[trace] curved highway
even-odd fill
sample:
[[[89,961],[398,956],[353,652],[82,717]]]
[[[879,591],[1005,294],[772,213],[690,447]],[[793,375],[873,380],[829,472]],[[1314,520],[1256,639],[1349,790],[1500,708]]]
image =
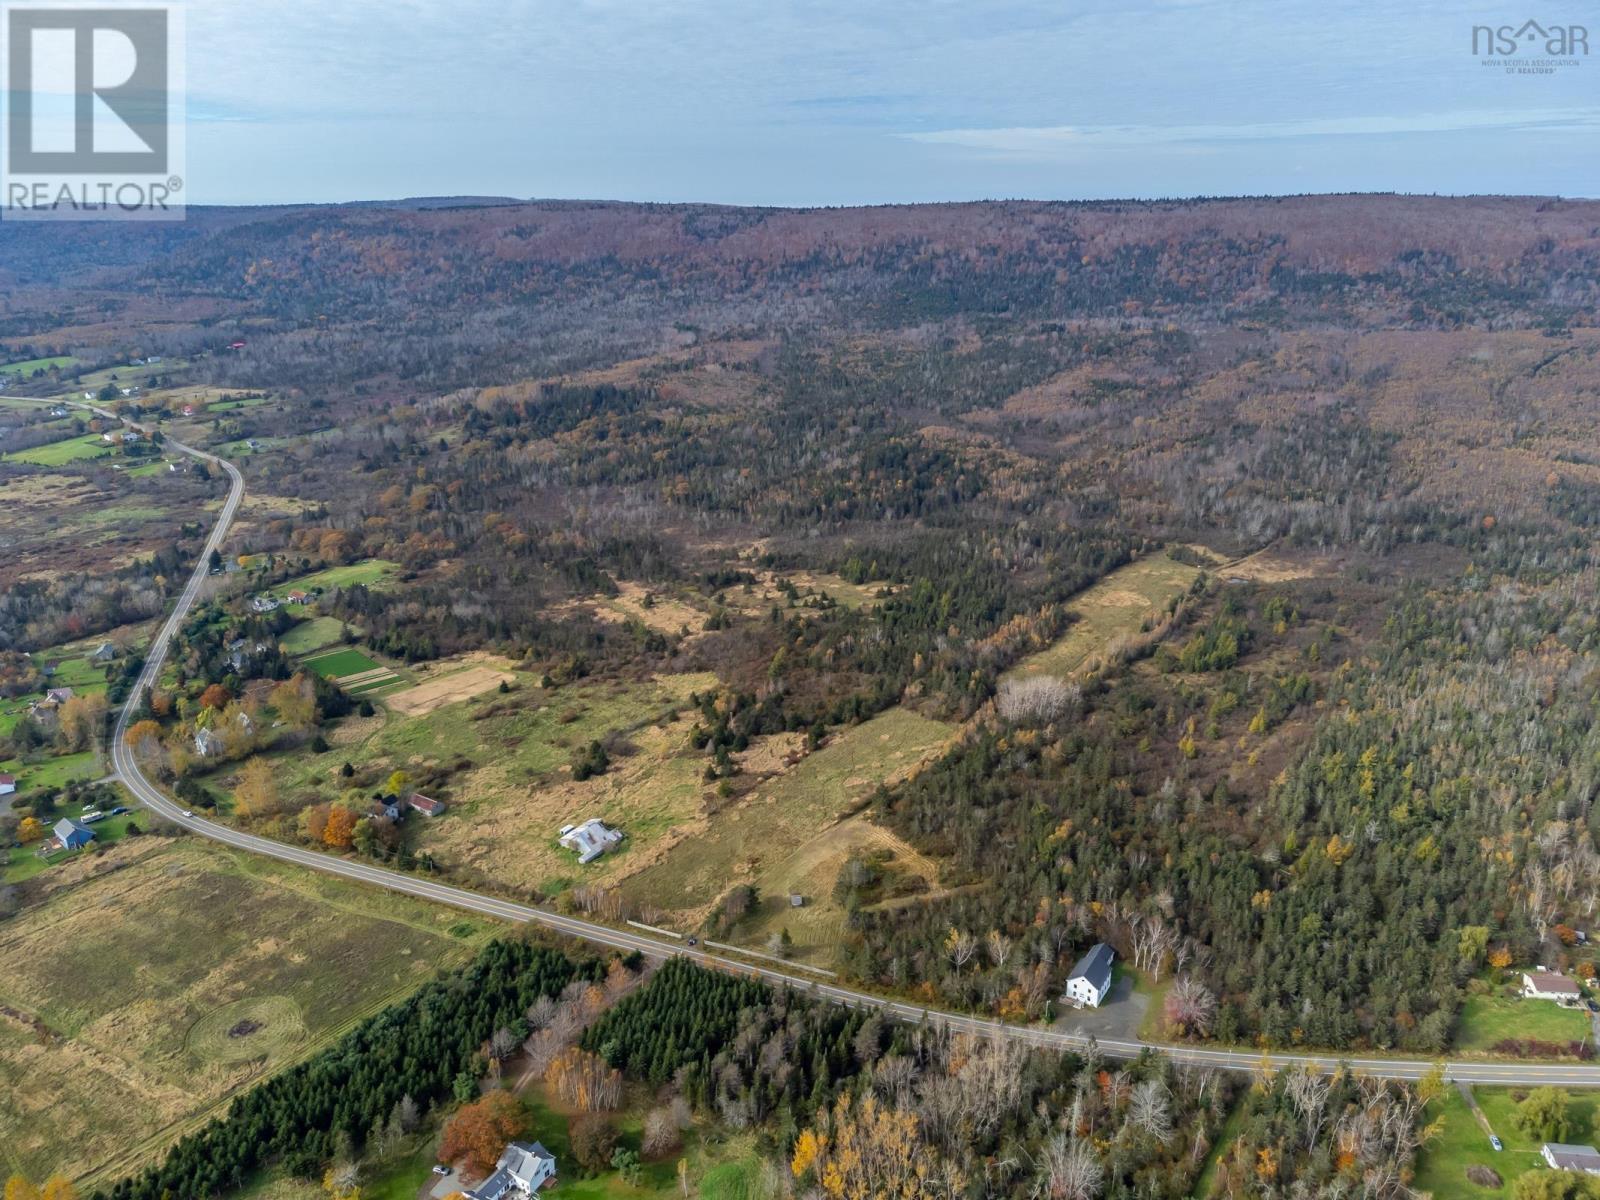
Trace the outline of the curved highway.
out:
[[[891,1018],[912,1023],[936,1022],[958,1031],[1012,1038],[1031,1045],[1056,1049],[1082,1049],[1090,1039],[1055,1028],[1022,1026],[907,1004],[795,974],[667,942],[663,940],[462,889],[363,862],[339,858],[249,834],[189,814],[160,791],[145,775],[124,738],[138,697],[156,681],[176,630],[195,602],[208,575],[210,553],[220,548],[244,495],[243,477],[231,462],[166,437],[166,446],[221,468],[230,479],[230,492],[191,576],[148,651],[145,665],[116,723],[112,749],[113,774],[146,808],[192,833],[232,847],[504,921],[537,924],[561,934],[625,952],[636,951],[656,959],[683,954],[707,966],[739,972],[846,1006],[879,1009]],[[1429,1060],[1244,1051],[1135,1041],[1099,1040],[1094,1043],[1108,1058],[1132,1058],[1151,1048],[1177,1061],[1239,1071],[1303,1064],[1327,1071],[1342,1063],[1357,1070],[1391,1079],[1417,1079],[1433,1065]],[[1600,1086],[1600,1065],[1534,1062],[1451,1060],[1444,1065],[1449,1079],[1482,1084]],[[77,406],[111,419],[124,420],[90,403]],[[124,421],[147,433],[146,427]]]

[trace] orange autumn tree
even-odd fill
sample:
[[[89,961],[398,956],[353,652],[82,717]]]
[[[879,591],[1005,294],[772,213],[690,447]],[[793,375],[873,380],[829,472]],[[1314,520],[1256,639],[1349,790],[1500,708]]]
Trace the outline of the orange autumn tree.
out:
[[[353,844],[354,832],[359,818],[357,814],[348,808],[334,806],[329,812],[322,836],[325,843],[331,847],[347,850]]]
[[[491,1170],[508,1143],[520,1136],[526,1126],[526,1111],[510,1093],[498,1090],[460,1108],[444,1127],[438,1158],[447,1162],[462,1160],[469,1171],[482,1174]]]
[[[211,684],[201,694],[200,701],[203,707],[218,710],[225,708],[233,699],[232,695],[228,689],[221,684]]]

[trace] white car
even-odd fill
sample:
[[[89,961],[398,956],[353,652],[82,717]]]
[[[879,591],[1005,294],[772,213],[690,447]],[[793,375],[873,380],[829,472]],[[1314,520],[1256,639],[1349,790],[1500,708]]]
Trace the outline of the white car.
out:
[[[185,809],[187,810],[182,810],[182,816],[186,818],[193,818],[194,816],[193,811]]]

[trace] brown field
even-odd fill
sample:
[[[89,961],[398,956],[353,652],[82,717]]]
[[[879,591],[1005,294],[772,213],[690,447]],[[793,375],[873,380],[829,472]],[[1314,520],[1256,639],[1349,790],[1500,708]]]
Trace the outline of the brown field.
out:
[[[461,962],[491,929],[487,922],[196,844],[144,837],[136,851],[122,852],[119,866],[61,888],[0,927],[0,1079],[0,1170],[41,1178],[55,1171],[95,1182],[98,1168],[119,1177],[162,1148],[236,1090],[323,1045],[355,1020],[413,990],[439,967]]]
[[[905,875],[920,875],[929,882],[930,890],[920,895],[924,899],[940,895],[937,864],[891,832],[858,815],[831,826],[762,873],[755,882],[761,899],[758,913],[739,930],[737,941],[759,948],[774,934],[786,929],[792,941],[794,958],[827,966],[844,930],[845,909],[832,899],[832,886],[848,857],[887,850],[892,869]],[[794,909],[788,899],[794,893],[805,898],[804,906]]]
[[[423,715],[446,704],[468,699],[497,687],[501,682],[512,683],[517,678],[511,672],[480,664],[469,666],[461,670],[429,678],[413,687],[390,695],[385,700],[385,704],[393,710],[409,716]]]
[[[953,727],[899,707],[834,736],[824,747],[757,787],[747,796],[697,822],[654,862],[629,877],[622,889],[627,896],[650,908],[669,913],[676,926],[689,928],[701,921],[712,903],[737,882],[757,882],[770,873],[793,889],[819,896],[831,889],[834,877],[817,878],[827,854],[810,868],[785,868],[801,846],[805,847],[868,799],[880,783],[909,774],[946,746]]]

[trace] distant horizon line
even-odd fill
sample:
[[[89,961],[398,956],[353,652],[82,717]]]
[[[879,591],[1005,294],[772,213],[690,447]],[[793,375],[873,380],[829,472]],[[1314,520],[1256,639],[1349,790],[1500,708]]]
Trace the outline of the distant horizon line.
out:
[[[1534,201],[1568,203],[1594,203],[1600,195],[1548,193],[1351,190],[1268,193],[1201,193],[1186,195],[1079,197],[1000,196],[968,199],[873,201],[816,204],[754,203],[713,200],[650,200],[595,196],[520,196],[478,193],[410,195],[406,196],[335,200],[237,201],[220,203],[190,203],[188,210],[427,206],[440,207],[494,207],[561,204],[651,208],[721,208],[747,211],[812,212],[869,209],[946,207],[1010,204],[1092,206],[1126,204],[1146,205],[1375,198],[1460,200]]]

